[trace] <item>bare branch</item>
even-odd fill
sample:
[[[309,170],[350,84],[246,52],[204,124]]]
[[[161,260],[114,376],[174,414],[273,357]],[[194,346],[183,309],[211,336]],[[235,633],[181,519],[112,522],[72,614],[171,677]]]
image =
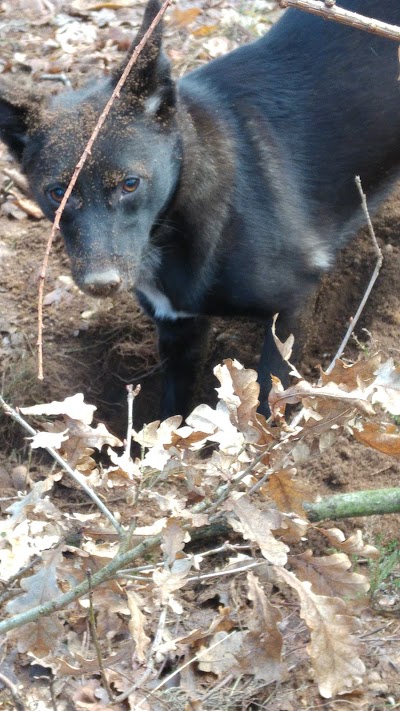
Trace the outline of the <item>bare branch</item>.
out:
[[[393,25],[346,10],[337,6],[329,0],[322,1],[318,0],[278,0],[278,3],[281,8],[286,8],[290,7],[300,9],[305,11],[339,23],[347,25],[374,34],[379,35],[398,42],[400,41],[400,27]]]
[[[0,635],[12,629],[19,628],[26,624],[65,608],[72,602],[88,593],[90,587],[87,579],[75,587],[55,599],[49,601],[0,622]],[[143,556],[161,543],[161,533],[156,536],[150,537],[132,549],[122,554],[115,556],[111,561],[98,571],[91,576],[91,584],[92,590],[104,582],[114,578],[116,573],[122,568],[124,568],[138,558]]]
[[[353,318],[339,347],[337,352],[326,370],[327,375],[333,370],[336,359],[340,358],[347,344],[350,337],[353,332],[371,292],[380,271],[383,261],[383,257],[382,252],[378,244],[367,206],[366,196],[363,192],[360,177],[356,175],[355,180],[360,196],[363,211],[366,218],[367,224],[377,257],[375,268],[363,297]]]
[[[45,447],[46,450],[53,458],[84,491],[93,501],[110,522],[116,530],[119,536],[123,535],[124,531],[120,524],[93,490],[86,483],[84,476],[70,466],[53,447]],[[18,412],[5,402],[0,394],[0,405],[6,414],[19,424],[32,436],[36,435],[37,431],[29,425],[26,421]]]

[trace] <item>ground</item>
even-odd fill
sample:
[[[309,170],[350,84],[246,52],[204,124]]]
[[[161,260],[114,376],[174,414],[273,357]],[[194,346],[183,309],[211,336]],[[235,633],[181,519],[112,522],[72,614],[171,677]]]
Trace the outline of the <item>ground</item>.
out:
[[[71,281],[61,238],[55,239],[46,276],[46,299],[44,311],[44,382],[36,378],[37,302],[37,281],[50,228],[46,221],[28,215],[22,202],[19,208],[9,190],[9,171],[16,168],[5,148],[0,148],[0,179],[3,185],[0,210],[0,337],[1,385],[4,398],[16,407],[84,392],[86,400],[98,406],[98,419],[105,421],[110,429],[123,437],[125,426],[125,383],[142,383],[142,393],[135,403],[135,423],[156,419],[159,394],[159,370],[153,326],[138,308],[133,297],[125,294],[112,301],[96,301],[80,293]],[[39,1],[41,19],[21,13],[5,2],[0,20],[4,72],[30,69],[37,84],[42,73],[88,72],[105,67],[123,55],[131,30],[142,10],[139,4],[132,10],[124,9],[124,2],[110,10],[120,23],[94,21],[88,3],[74,3],[77,21],[94,28],[96,53],[92,56],[89,43],[79,55],[58,53],[50,47],[58,25],[51,20]],[[309,379],[318,378],[318,365],[326,366],[334,354],[368,284],[376,259],[371,240],[365,230],[343,251],[332,274],[322,281],[309,322],[300,371]],[[373,222],[384,259],[380,274],[345,355],[352,362],[366,351],[372,353],[379,350],[399,363],[400,292],[399,285],[400,261],[400,189],[395,190]],[[392,487],[399,484],[400,461],[365,448],[343,435],[322,456],[303,467],[302,475],[320,495],[370,488]],[[218,25],[220,7],[240,9],[238,3],[206,3],[201,16],[185,17],[172,19],[167,32],[167,46],[178,73],[200,61],[251,37],[254,26],[230,25],[222,32],[201,33],[201,28]],[[260,324],[217,320],[212,325],[208,355],[200,380],[199,401],[212,403],[215,399],[212,367],[227,357],[235,357],[247,367],[256,367],[262,334]],[[391,693],[400,704],[398,684],[400,658],[398,644],[399,625],[392,619],[371,612],[371,631],[383,625],[383,631],[370,650],[376,657],[366,684],[371,692],[365,708],[384,709]],[[5,483],[17,465],[27,463],[28,455],[20,429],[0,417],[0,481]],[[386,545],[398,537],[399,515],[350,520],[342,526],[347,533],[361,527],[368,540]],[[278,708],[298,708],[309,703],[306,691],[293,695],[293,688],[307,687],[309,680],[297,677],[287,682],[288,704]],[[44,55],[36,50],[44,41],[50,42]],[[60,14],[70,3],[59,3],[56,9]],[[14,188],[17,197],[23,194]]]

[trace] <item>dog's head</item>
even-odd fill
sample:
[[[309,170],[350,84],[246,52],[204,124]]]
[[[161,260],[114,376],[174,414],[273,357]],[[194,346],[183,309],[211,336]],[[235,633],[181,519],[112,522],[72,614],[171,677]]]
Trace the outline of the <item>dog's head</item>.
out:
[[[180,170],[180,143],[175,121],[176,95],[168,61],[162,50],[162,29],[160,23],[145,45],[92,146],[61,218],[61,229],[71,261],[73,276],[81,289],[100,296],[111,294],[122,285],[131,288],[156,258],[156,252],[151,248],[150,234],[174,194]],[[115,88],[126,63],[110,77],[94,82],[79,90],[63,92],[50,99],[27,91],[9,80],[0,84],[0,137],[20,163],[29,181],[34,197],[48,218],[53,220],[78,162],[105,106]],[[141,41],[160,8],[159,0],[149,0],[142,25],[129,53],[128,58]]]

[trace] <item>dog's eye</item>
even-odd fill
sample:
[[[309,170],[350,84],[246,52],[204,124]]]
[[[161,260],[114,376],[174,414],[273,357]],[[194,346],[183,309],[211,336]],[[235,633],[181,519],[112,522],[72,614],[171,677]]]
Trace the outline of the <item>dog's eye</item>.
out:
[[[135,177],[128,177],[123,181],[122,186],[123,192],[128,193],[133,193],[138,187],[140,182],[139,178]]]
[[[52,188],[47,191],[50,198],[55,202],[59,204],[62,200],[65,194],[65,188],[59,186],[55,186],[57,187]]]

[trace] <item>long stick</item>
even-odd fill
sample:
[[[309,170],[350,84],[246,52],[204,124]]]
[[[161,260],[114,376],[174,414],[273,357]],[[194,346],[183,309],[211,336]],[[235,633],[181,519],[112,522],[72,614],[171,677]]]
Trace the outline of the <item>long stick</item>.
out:
[[[364,16],[336,6],[334,0],[325,0],[325,2],[318,0],[279,0],[278,3],[281,8],[286,8],[290,7],[299,9],[322,17],[325,19],[330,20],[372,33],[399,42],[400,40],[400,27]]]

